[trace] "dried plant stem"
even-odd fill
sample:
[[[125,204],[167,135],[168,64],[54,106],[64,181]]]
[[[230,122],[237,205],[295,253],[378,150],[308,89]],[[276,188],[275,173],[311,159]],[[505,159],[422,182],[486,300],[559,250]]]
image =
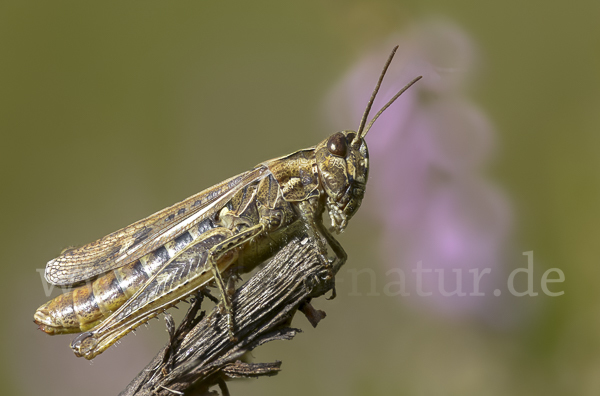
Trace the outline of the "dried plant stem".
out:
[[[245,363],[239,360],[244,354],[269,341],[292,339],[300,330],[289,327],[295,313],[300,307],[316,323],[325,313],[312,310],[309,304],[310,299],[322,295],[332,288],[328,270],[318,258],[313,245],[307,237],[293,238],[261,269],[235,292],[233,297],[235,341],[230,340],[226,326],[226,319],[217,306],[197,324],[194,318],[201,302],[193,303],[188,314],[176,332],[170,324],[171,341],[123,391],[120,396],[145,395],[172,395],[181,394],[208,395],[210,386],[219,385],[222,394],[228,394],[224,381],[235,377],[251,377],[275,375],[279,372],[281,362],[265,363]]]

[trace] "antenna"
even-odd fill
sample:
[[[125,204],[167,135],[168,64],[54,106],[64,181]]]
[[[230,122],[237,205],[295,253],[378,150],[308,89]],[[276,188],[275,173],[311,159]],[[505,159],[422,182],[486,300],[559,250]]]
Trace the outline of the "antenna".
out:
[[[364,139],[364,138],[372,126],[378,118],[397,98],[414,84],[422,78],[422,75],[415,78],[405,86],[385,105],[379,111],[373,118],[369,123],[365,129],[363,134],[359,136]]]
[[[377,94],[388,68],[396,52],[399,47],[400,46],[396,45],[389,56],[383,69],[376,86],[370,98],[360,123],[359,127],[357,131],[357,134],[359,137],[365,125],[367,119],[375,98]]]
[[[385,110],[403,93],[415,83],[422,78],[422,76],[418,76],[401,89],[387,104],[382,107],[365,128],[366,121],[368,117],[375,98],[383,81],[384,77],[399,46],[397,44],[393,49],[386,62],[373,92],[367,105],[359,126],[356,137],[352,141],[351,145],[356,146],[359,144],[360,140],[364,138],[374,123]]]

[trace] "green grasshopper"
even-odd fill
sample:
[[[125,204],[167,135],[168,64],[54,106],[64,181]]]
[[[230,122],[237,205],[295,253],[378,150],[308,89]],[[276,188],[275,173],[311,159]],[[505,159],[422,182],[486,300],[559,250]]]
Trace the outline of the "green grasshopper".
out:
[[[366,124],[373,102],[388,68],[398,47],[395,47],[387,60],[356,132],[347,130],[335,133],[316,146],[264,162],[250,170],[227,180],[87,245],[63,251],[60,256],[48,262],[45,271],[45,279],[54,285],[76,287],[41,306],[34,315],[34,322],[47,334],[81,333],[70,345],[77,356],[92,359],[129,332],[198,290],[216,284],[219,290],[231,338],[233,334],[231,298],[225,281],[265,261],[299,230],[308,234],[317,248],[321,259],[333,276],[348,258],[344,250],[323,223],[323,214],[327,210],[334,233],[341,233],[361,205],[368,177],[369,161],[365,137],[375,121],[402,93],[422,77],[417,77],[401,90]],[[331,249],[334,258],[328,258]]]

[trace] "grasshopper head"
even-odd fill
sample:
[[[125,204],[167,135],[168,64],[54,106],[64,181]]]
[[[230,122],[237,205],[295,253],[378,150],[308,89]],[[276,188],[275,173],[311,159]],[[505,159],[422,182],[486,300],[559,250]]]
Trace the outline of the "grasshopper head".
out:
[[[376,120],[400,95],[421,78],[421,76],[414,79],[403,88],[383,106],[366,126],[367,119],[377,93],[388,68],[398,47],[397,45],[390,54],[366,108],[357,131],[342,131],[332,135],[316,147],[316,160],[322,186],[327,196],[326,205],[332,224],[333,229],[338,233],[344,231],[348,221],[360,207],[366,186],[368,174],[368,152],[365,137]]]
[[[326,205],[334,230],[339,233],[345,229],[348,221],[360,207],[363,198],[368,176],[368,151],[364,139],[357,137],[357,133],[353,131],[342,131],[332,135],[317,146],[315,152],[317,165],[322,186],[327,196]]]

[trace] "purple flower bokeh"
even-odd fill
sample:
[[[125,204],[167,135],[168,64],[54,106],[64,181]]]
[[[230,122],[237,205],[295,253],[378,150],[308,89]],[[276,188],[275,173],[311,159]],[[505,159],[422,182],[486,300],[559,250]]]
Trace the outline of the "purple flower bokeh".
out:
[[[422,276],[422,290],[433,294],[425,298],[408,298],[411,302],[424,303],[451,314],[483,314],[490,302],[489,298],[470,295],[474,288],[472,268],[492,270],[479,282],[479,291],[491,297],[495,277],[503,275],[502,265],[506,242],[512,227],[510,206],[502,191],[485,177],[484,170],[494,150],[494,131],[485,114],[466,99],[464,94],[467,77],[474,73],[475,49],[467,35],[454,25],[440,22],[432,22],[413,27],[405,34],[393,36],[380,50],[365,54],[331,91],[327,104],[327,115],[333,125],[351,125],[360,119],[377,78],[392,47],[400,45],[373,107],[373,114],[407,82],[421,74],[424,78],[402,95],[376,122],[367,137],[370,156],[370,174],[364,207],[383,227],[382,235],[384,260],[391,268],[401,268],[406,275],[407,292],[415,296],[414,269],[419,265],[432,271]],[[447,296],[457,288],[457,271],[462,270],[461,277],[463,295]]]

